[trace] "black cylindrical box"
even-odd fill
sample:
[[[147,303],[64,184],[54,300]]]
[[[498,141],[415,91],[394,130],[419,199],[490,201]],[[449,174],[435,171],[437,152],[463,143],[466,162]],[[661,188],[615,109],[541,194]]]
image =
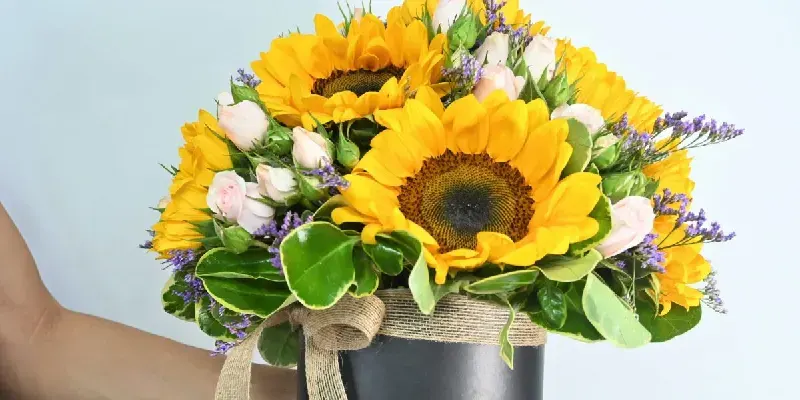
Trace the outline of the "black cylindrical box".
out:
[[[544,347],[515,347],[514,370],[509,369],[500,356],[499,345],[484,345],[460,343],[444,343],[377,336],[369,347],[356,351],[340,352],[340,368],[349,400],[543,400],[543,379]],[[304,353],[302,347],[298,367],[298,400],[328,400],[324,399],[309,399],[306,388]]]

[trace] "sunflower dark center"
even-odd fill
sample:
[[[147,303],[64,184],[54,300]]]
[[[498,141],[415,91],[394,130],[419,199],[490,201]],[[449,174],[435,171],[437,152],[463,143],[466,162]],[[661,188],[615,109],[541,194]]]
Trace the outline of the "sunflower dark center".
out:
[[[528,225],[533,215],[534,202],[530,195],[531,190],[521,173],[507,163],[494,162],[487,154],[456,154],[449,151],[441,156],[426,160],[418,174],[408,179],[399,196],[401,210],[408,218],[427,230],[440,244],[442,252],[463,248],[474,248],[477,244],[476,233],[487,231],[502,233],[517,241],[523,238],[528,232]]]
[[[383,85],[392,78],[400,79],[404,73],[404,69],[393,66],[388,67],[377,71],[366,70],[336,71],[330,76],[326,78],[316,80],[313,87],[312,93],[326,97],[330,97],[340,92],[346,91],[350,91],[359,96],[369,92],[379,92]]]

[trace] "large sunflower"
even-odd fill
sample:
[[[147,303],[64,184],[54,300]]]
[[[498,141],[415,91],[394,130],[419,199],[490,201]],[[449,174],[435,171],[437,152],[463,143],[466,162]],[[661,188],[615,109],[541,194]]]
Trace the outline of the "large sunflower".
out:
[[[546,27],[544,21],[539,21],[531,24],[531,15],[525,13],[519,6],[519,0],[508,0],[500,10],[505,18],[505,23],[510,26],[517,28],[530,25],[530,35],[545,34],[549,31],[549,27]],[[440,0],[405,0],[401,10],[404,21],[411,21],[420,17],[427,6],[427,11],[433,16]],[[484,0],[468,0],[470,7],[479,17],[482,23],[485,24],[487,20],[485,11],[486,7]]]
[[[170,251],[196,248],[200,246],[198,239],[202,237],[192,223],[210,219],[209,215],[202,210],[207,209],[206,196],[215,172],[232,168],[228,146],[217,134],[220,130],[214,117],[206,111],[200,111],[198,121],[186,124],[181,128],[185,144],[179,151],[181,161],[177,172],[170,187],[170,200],[162,214],[160,220],[154,226],[153,250],[159,252],[162,257],[167,257]]]
[[[711,272],[710,265],[701,254],[703,244],[673,246],[685,237],[685,225],[675,230],[677,216],[671,215],[659,215],[654,222],[654,232],[658,237],[656,241],[665,253],[664,273],[656,273],[660,288],[659,300],[662,306],[661,315],[667,314],[671,309],[673,303],[687,308],[699,306],[703,296],[702,292],[691,286],[703,281]],[[666,190],[691,197],[696,183],[690,178],[691,168],[691,159],[688,155],[688,151],[684,150],[672,153],[662,161],[646,166],[643,171],[648,177],[659,181],[658,191],[662,193]]]
[[[386,25],[375,16],[369,14],[358,20],[352,20],[345,38],[330,19],[322,15],[315,16],[316,34],[293,33],[273,41],[269,51],[261,54],[260,60],[253,62],[251,66],[262,82],[257,88],[260,97],[275,118],[291,127],[301,125],[308,129],[316,125],[314,118],[322,123],[347,121],[369,115],[378,110],[402,107],[408,93],[426,85],[436,85],[440,78],[444,57],[442,53],[445,40],[444,35],[437,35],[430,43],[427,29],[421,21],[404,22],[396,12],[394,17],[390,16]]]
[[[606,65],[598,62],[596,56],[590,48],[575,48],[568,40],[558,40],[557,57],[561,60],[560,71],[566,71],[568,80],[570,84],[576,83],[577,93],[577,102],[589,105],[599,110],[607,121],[619,119],[623,114],[627,114],[629,122],[637,131],[652,132],[655,121],[662,113],[662,109],[647,98],[638,95],[627,87],[625,80],[614,72],[608,70]]]
[[[526,104],[521,100],[512,101],[501,91],[497,91],[481,103],[472,95],[456,100],[446,109],[432,89],[424,88],[401,109],[376,112],[376,120],[387,129],[373,139],[370,149],[347,179],[351,186],[342,193],[348,206],[334,210],[335,223],[356,222],[365,224],[361,239],[366,243],[375,243],[377,233],[406,229],[423,243],[428,265],[436,270],[436,283],[443,284],[450,269],[474,269],[488,262],[518,266],[530,266],[548,254],[565,254],[570,244],[590,238],[598,232],[598,223],[588,215],[600,198],[600,176],[590,173],[575,173],[561,180],[562,172],[573,151],[567,142],[568,126],[566,120],[550,120],[547,106],[541,99]]]

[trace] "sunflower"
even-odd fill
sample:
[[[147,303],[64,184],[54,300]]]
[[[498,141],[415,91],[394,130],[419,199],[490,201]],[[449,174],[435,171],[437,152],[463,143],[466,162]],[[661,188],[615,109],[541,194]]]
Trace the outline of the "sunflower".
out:
[[[656,273],[660,288],[659,301],[662,307],[661,315],[667,314],[671,309],[673,303],[687,308],[699,306],[704,293],[690,286],[701,282],[711,273],[710,265],[701,254],[703,244],[673,246],[685,237],[685,226],[675,229],[677,215],[659,215],[654,222],[654,232],[658,237],[656,242],[665,253],[664,273]],[[660,181],[658,191],[662,194],[665,189],[675,193],[686,194],[690,199],[696,183],[690,178],[691,168],[691,160],[686,149],[672,153],[663,160],[645,167],[643,171],[647,177]]]
[[[508,0],[500,10],[505,18],[505,24],[515,28],[530,25],[530,35],[545,34],[549,31],[549,27],[546,27],[544,21],[539,21],[535,23],[531,23],[531,16],[523,11],[519,6],[519,0]],[[440,0],[405,0],[403,6],[399,11],[405,21],[412,21],[421,17],[427,4],[427,10],[430,15],[434,14]],[[486,3],[482,0],[469,0],[468,2],[470,7],[479,17],[482,23],[486,24],[487,20],[486,15]]]
[[[652,132],[655,121],[662,113],[662,109],[646,98],[638,95],[627,87],[625,80],[614,72],[608,70],[606,65],[598,62],[596,56],[590,48],[575,48],[568,40],[558,40],[557,56],[562,61],[559,65],[561,71],[565,71],[570,84],[575,84],[577,91],[577,102],[589,105],[599,110],[607,121],[618,119],[627,113],[630,125],[640,132]]]
[[[437,35],[430,43],[427,29],[421,21],[405,23],[396,12],[394,17],[389,17],[386,25],[374,15],[369,14],[351,21],[347,35],[343,36],[332,21],[323,15],[315,16],[316,34],[295,33],[274,40],[269,51],[261,54],[261,59],[252,63],[253,70],[262,81],[257,88],[261,99],[276,119],[291,127],[302,125],[309,130],[316,125],[315,119],[322,123],[347,121],[367,116],[378,110],[402,107],[408,92],[412,92],[422,86],[432,85],[443,92],[447,87],[438,84],[444,59],[442,52],[445,41],[444,35]]]
[[[408,231],[422,242],[427,264],[436,271],[435,281],[443,284],[451,269],[473,270],[488,262],[516,266],[531,266],[547,254],[565,254],[570,244],[593,237],[599,229],[597,221],[588,216],[600,198],[600,176],[590,173],[576,173],[562,179],[562,172],[574,149],[566,141],[569,127],[565,119],[549,120],[548,106],[541,99],[526,104],[523,100],[511,101],[503,91],[496,91],[481,103],[472,95],[456,100],[446,110],[437,94],[425,87],[401,109],[376,112],[376,119],[386,129],[372,140],[371,147],[347,179],[351,185],[343,193],[347,206],[335,210],[332,217],[337,224],[352,222],[365,224],[361,239],[368,244],[376,243],[376,234],[400,230]]]
[[[155,235],[153,242],[153,250],[165,257],[173,250],[192,249],[200,246],[198,239],[202,238],[192,223],[208,220],[211,216],[202,210],[207,209],[206,200],[208,189],[215,172],[232,168],[232,164],[227,144],[215,132],[220,132],[215,118],[206,111],[200,111],[197,122],[185,124],[181,130],[186,144],[179,150],[181,161],[170,188],[170,200],[160,218],[153,228]]]

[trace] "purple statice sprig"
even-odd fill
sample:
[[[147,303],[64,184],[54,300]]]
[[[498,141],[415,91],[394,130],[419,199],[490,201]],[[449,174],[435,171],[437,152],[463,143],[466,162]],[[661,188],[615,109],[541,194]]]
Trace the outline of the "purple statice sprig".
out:
[[[256,78],[254,74],[247,73],[244,69],[241,68],[237,70],[237,77],[234,79],[238,82],[244,85],[252,88],[256,88],[261,82],[260,80]]]
[[[444,80],[452,83],[453,85],[451,98],[459,98],[471,93],[475,86],[483,76],[484,72],[483,63],[467,51],[462,51],[454,54],[453,58],[452,66],[443,68],[442,75]]]
[[[658,153],[667,154],[671,152],[717,144],[731,140],[744,134],[744,130],[738,128],[734,125],[726,122],[718,123],[715,119],[709,118],[704,114],[693,118],[688,118],[688,113],[684,111],[673,113],[668,113],[656,120],[654,127],[655,136],[669,137],[657,149]]]
[[[313,216],[304,219],[297,213],[289,211],[286,214],[281,224],[274,220],[255,232],[253,236],[271,241],[267,248],[273,256],[270,261],[274,267],[281,271],[283,270],[282,260],[280,254],[280,246],[283,240],[294,230],[305,224],[309,223],[313,221]]]
[[[613,261],[616,267],[626,272],[633,273],[632,268],[640,268],[652,272],[665,273],[664,263],[666,259],[664,252],[660,250],[656,242],[657,235],[651,233],[647,235],[641,243],[634,247],[614,257]]]
[[[315,177],[319,178],[321,182],[318,186],[320,188],[337,188],[345,190],[349,187],[349,182],[343,178],[335,168],[331,162],[326,162],[322,167],[310,170],[302,171],[302,174],[306,176]]]
[[[172,268],[173,273],[183,275],[183,280],[186,285],[185,290],[175,290],[173,293],[181,298],[186,304],[195,303],[202,297],[208,295],[202,282],[194,273],[194,268],[199,255],[195,250],[190,249],[186,250],[173,250],[169,252],[169,256],[164,262],[167,268]]]
[[[501,10],[507,4],[507,0],[483,0],[484,4],[487,30],[487,36],[495,32],[503,33],[509,35],[511,46],[512,48],[519,47],[523,48],[530,44],[532,38],[530,34],[531,25],[527,24],[522,26],[515,26],[508,24],[506,16]]]
[[[651,133],[637,131],[629,122],[627,114],[623,114],[617,122],[610,125],[608,130],[621,141],[620,159],[616,163],[630,170],[638,169],[642,164],[653,162],[657,154],[655,138]]]
[[[139,245],[139,248],[149,250],[153,248],[153,243],[152,239],[156,236],[155,235],[156,232],[152,230],[147,231],[150,237],[150,239],[146,240],[144,243]]]
[[[673,247],[706,243],[717,243],[730,241],[736,236],[735,232],[726,233],[718,222],[708,222],[705,210],[701,209],[697,212],[689,211],[691,199],[685,194],[672,193],[669,189],[665,189],[662,194],[658,194],[653,197],[654,213],[660,216],[676,216],[673,230],[666,235],[658,245],[661,250]],[[664,244],[669,237],[680,229],[684,230],[684,237],[674,243]]]
[[[716,271],[712,271],[704,280],[705,286],[701,291],[704,296],[702,301],[714,311],[723,314],[727,314],[728,312],[721,297],[721,293],[717,286]]]
[[[254,325],[253,316],[249,315],[240,315],[241,320],[223,323],[223,325],[236,339],[232,341],[218,340],[215,343],[215,349],[212,353],[212,356],[224,355],[234,347],[242,342],[249,334],[248,329]]]

